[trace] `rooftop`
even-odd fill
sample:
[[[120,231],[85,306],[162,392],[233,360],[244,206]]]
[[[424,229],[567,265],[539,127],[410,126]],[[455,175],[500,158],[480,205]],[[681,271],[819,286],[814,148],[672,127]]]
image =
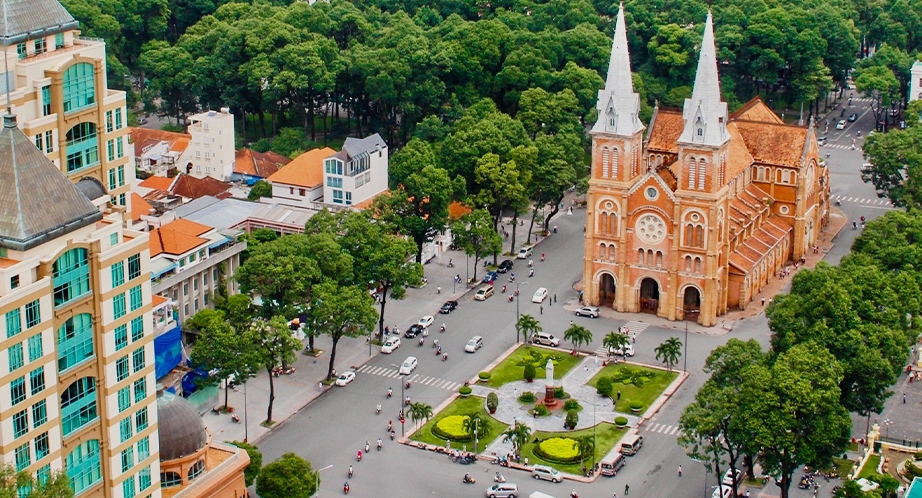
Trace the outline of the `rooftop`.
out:
[[[300,155],[267,179],[270,182],[309,188],[313,188],[322,185],[323,181],[323,163],[325,159],[335,154],[335,150],[325,147],[326,148],[313,149]]]
[[[277,172],[284,166],[290,163],[291,159],[273,152],[260,153],[249,148],[245,148],[240,150],[236,151],[234,173],[263,178],[267,178]]]
[[[159,228],[152,230],[150,236],[150,254],[151,258],[160,254],[181,255],[209,242],[209,239],[200,236],[212,230],[212,228],[195,222],[183,219],[178,219]]]
[[[46,36],[69,30],[79,28],[78,23],[57,0],[0,0],[0,8],[3,12],[0,16],[0,36],[7,45],[28,39],[30,34],[42,33]]]

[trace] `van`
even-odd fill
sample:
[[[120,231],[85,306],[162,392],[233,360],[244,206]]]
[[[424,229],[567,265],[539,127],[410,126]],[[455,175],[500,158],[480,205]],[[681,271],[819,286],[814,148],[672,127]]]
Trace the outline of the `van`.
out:
[[[560,343],[560,339],[555,337],[551,334],[546,332],[538,332],[533,335],[532,342],[536,344],[548,346],[558,347]]]
[[[519,495],[517,485],[513,483],[498,483],[487,489],[485,496],[488,498],[515,498]]]
[[[494,291],[494,287],[491,285],[487,285],[480,288],[475,294],[474,299],[479,301],[483,301],[493,295]]]
[[[600,474],[607,477],[615,476],[619,470],[623,467],[626,461],[624,455],[617,453],[612,457],[600,462]]]
[[[622,439],[621,444],[621,453],[628,456],[632,456],[636,454],[638,450],[642,447],[643,442],[643,438],[635,433],[631,435],[627,435]]]

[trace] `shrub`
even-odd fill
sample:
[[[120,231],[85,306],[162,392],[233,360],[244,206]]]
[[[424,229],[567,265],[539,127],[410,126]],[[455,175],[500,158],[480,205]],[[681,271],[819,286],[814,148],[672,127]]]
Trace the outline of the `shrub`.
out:
[[[597,391],[600,395],[606,396],[610,396],[613,389],[612,381],[610,377],[604,376],[598,380],[596,385]]]
[[[535,454],[542,458],[553,462],[562,463],[567,463],[578,462],[580,459],[577,442],[572,438],[552,437],[541,441],[535,446],[533,450]]]
[[[621,416],[617,416],[614,421],[616,425],[620,428],[620,427],[624,427],[627,425],[628,421],[627,417]]]
[[[432,433],[438,438],[454,441],[467,441],[472,439],[470,432],[463,426],[468,417],[463,415],[452,415],[440,419],[432,428]]]
[[[523,378],[530,382],[535,378],[536,374],[536,370],[533,364],[529,363],[524,366]]]
[[[634,401],[630,401],[629,406],[633,411],[638,411],[643,407],[642,402],[635,400]]]
[[[536,398],[533,392],[529,391],[525,391],[519,398],[519,401],[523,403],[530,403],[535,402]]]
[[[491,377],[491,373],[489,372],[481,372],[477,375],[481,381],[488,381]]]
[[[545,416],[549,415],[549,412],[547,408],[544,404],[537,404],[533,410],[537,412],[537,416]]]
[[[461,386],[463,387],[459,388],[459,393],[462,395],[466,396],[471,394],[472,392],[472,388],[468,386]]]
[[[569,396],[567,394],[562,387],[559,386],[554,388],[554,394],[555,398],[559,399],[563,399]]]
[[[922,477],[922,470],[918,467],[911,461],[906,461],[905,466],[905,474],[909,477]]]
[[[566,425],[571,428],[575,428],[578,423],[578,414],[576,410],[568,410],[565,421]]]
[[[922,460],[922,451],[914,453],[914,459],[917,460]]]
[[[564,404],[564,410],[566,411],[575,410],[579,410],[580,406],[577,400],[575,399],[568,399]]]
[[[499,400],[497,394],[494,392],[490,392],[487,397],[486,402],[488,409],[493,411],[497,409]]]

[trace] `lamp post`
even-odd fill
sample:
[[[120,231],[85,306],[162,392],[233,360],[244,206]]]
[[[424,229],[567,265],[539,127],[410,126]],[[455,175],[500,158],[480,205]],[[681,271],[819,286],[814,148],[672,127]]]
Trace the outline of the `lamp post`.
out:
[[[529,283],[527,282],[521,282],[516,284],[516,321],[517,323],[520,316],[519,299],[519,291],[520,285],[523,285]]]
[[[404,377],[400,377],[401,383],[400,416],[399,420],[401,424],[401,437],[405,437],[405,430],[404,426],[405,422],[405,414],[403,413],[405,400],[405,389],[406,381]],[[395,364],[391,364],[393,367],[397,368],[399,373],[400,367]]]
[[[885,419],[883,422],[885,426],[885,437],[889,439],[889,427],[894,423],[893,421],[889,419]]]
[[[244,442],[248,442],[248,421],[247,398],[247,384],[245,381],[243,385],[244,389],[244,425],[245,433]]]
[[[474,426],[473,435],[474,433],[473,450],[476,455],[477,453],[478,433],[477,428],[478,430],[478,425],[479,419],[474,419]]]
[[[320,482],[320,472],[327,470],[333,467],[333,465],[331,464],[317,470],[315,474],[316,474],[316,491],[315,496],[319,496]]]
[[[675,309],[682,311],[683,320],[685,323],[685,338],[684,342],[683,365],[683,372],[687,372],[687,360],[688,332],[688,328],[687,311],[683,308],[677,308]]]

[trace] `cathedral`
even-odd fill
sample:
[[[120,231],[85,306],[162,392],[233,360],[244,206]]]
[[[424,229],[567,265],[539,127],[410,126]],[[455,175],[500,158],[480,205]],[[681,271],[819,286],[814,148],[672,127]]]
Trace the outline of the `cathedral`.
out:
[[[598,119],[592,129],[592,160],[588,194],[583,277],[583,302],[624,312],[652,313],[670,320],[690,319],[706,326],[717,325],[717,317],[747,304],[788,261],[798,261],[816,242],[829,217],[829,174],[820,158],[814,128],[786,124],[757,97],[729,115],[727,104],[721,100],[712,15],[708,12],[691,99],[686,99],[682,111],[655,108],[648,127],[640,121],[640,96],[633,90],[623,7],[619,10],[606,82],[597,99]]]

